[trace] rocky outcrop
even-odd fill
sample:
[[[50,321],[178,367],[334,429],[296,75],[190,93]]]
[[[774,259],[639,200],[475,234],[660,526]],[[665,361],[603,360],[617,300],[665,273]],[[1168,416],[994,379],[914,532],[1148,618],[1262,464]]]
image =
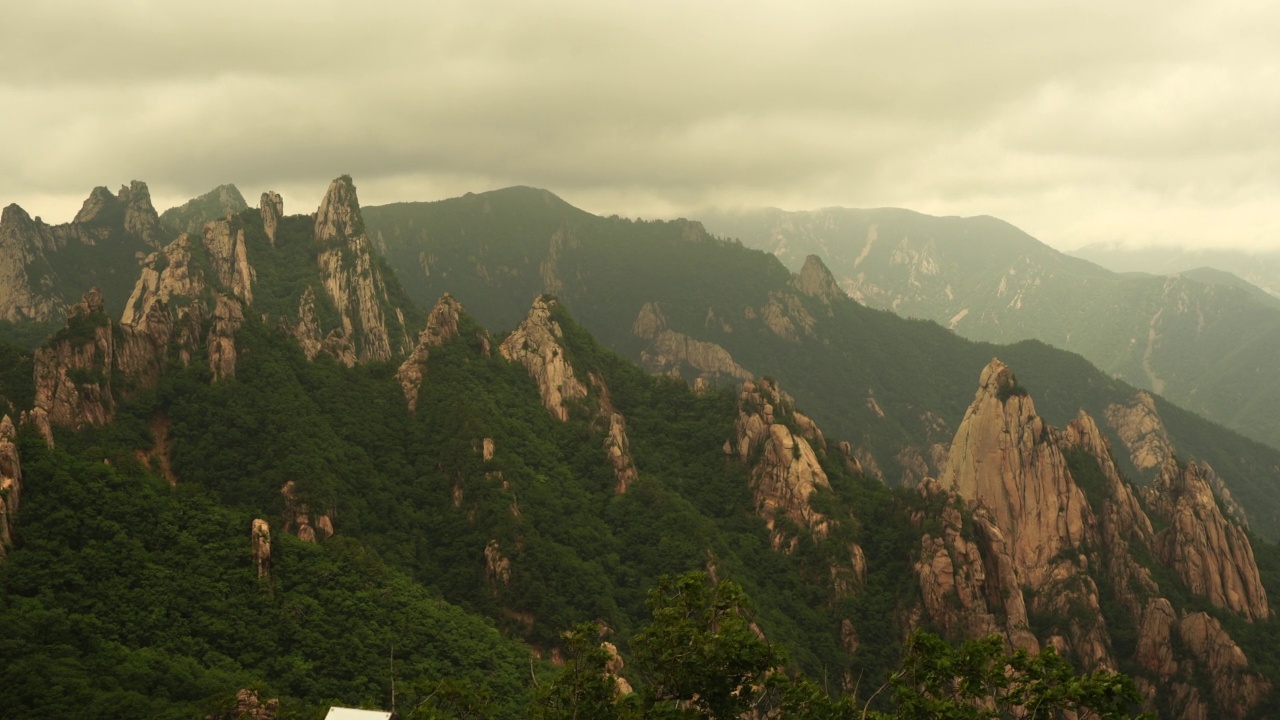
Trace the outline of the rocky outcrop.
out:
[[[113,323],[105,314],[101,292],[94,288],[68,311],[67,328],[34,353],[35,414],[52,424],[77,428],[87,425],[101,425],[113,419],[117,401],[130,391],[154,385],[167,361],[167,351],[172,329],[168,322],[167,306],[163,302],[152,305],[140,327]]]
[[[630,486],[638,477],[638,471],[631,456],[629,439],[626,433],[626,419],[612,404],[608,387],[601,376],[593,373],[588,376],[597,393],[598,407],[594,424],[602,429],[606,430],[603,443],[606,458],[613,469],[616,480],[615,494],[625,494]]]
[[[1227,718],[1238,720],[1248,717],[1270,693],[1271,687],[1265,678],[1248,670],[1248,659],[1217,620],[1202,612],[1177,614],[1167,599],[1155,597],[1146,607],[1138,627],[1136,662],[1163,688],[1157,700],[1155,690],[1145,678],[1138,683],[1151,698],[1149,708],[1164,706],[1166,716],[1189,720],[1195,718]]]
[[[1004,636],[1009,647],[1037,652],[1040,644],[1029,628],[1027,605],[1019,583],[1012,556],[1003,534],[982,505],[968,511],[971,517],[972,538],[963,537],[963,506],[956,495],[942,488],[931,478],[920,485],[920,492],[928,499],[943,504],[937,520],[943,529],[937,536],[927,532],[921,538],[921,550],[915,569],[921,590],[922,609],[931,624],[950,637],[977,638],[992,634]]]
[[[464,310],[461,304],[447,293],[437,301],[428,318],[427,325],[419,335],[414,349],[398,369],[396,377],[401,386],[411,413],[416,411],[418,398],[431,348],[438,348],[458,335],[458,327],[459,319]]]
[[[319,249],[317,257],[321,286],[339,313],[339,335],[351,343],[357,362],[388,361],[394,353],[410,351],[410,342],[401,311],[389,317],[390,304],[381,264],[375,262],[372,245],[366,233],[353,182],[349,176],[342,176],[332,182],[316,213],[313,238]],[[345,353],[340,359],[347,361]]]
[[[606,677],[614,681],[616,698],[632,694],[633,690],[628,681],[621,675],[626,663],[618,652],[616,646],[608,642],[603,642],[600,647],[605,652],[607,657],[604,670]]]
[[[1157,411],[1154,399],[1147,391],[1139,391],[1128,405],[1113,403],[1108,406],[1105,412],[1106,422],[1118,435],[1128,451],[1134,467],[1140,471],[1147,471],[1160,467],[1173,453],[1173,447]]]
[[[224,291],[237,298],[246,305],[253,305],[253,294],[252,287],[256,274],[248,260],[244,229],[237,218],[207,222],[203,227],[203,243],[215,276]]]
[[[244,307],[251,303],[254,273],[248,261],[243,229],[232,219],[205,224],[202,246],[213,276],[209,278],[194,260],[194,241],[185,233],[161,250],[146,258],[139,278],[122,315],[121,324],[125,328],[151,336],[155,346],[166,350],[170,337],[177,341],[179,354],[185,365],[189,364],[199,348],[207,347],[210,368],[215,380],[234,376],[237,359],[235,334],[244,322]]]
[[[335,532],[333,521],[335,511],[331,508],[323,512],[313,512],[308,503],[300,499],[296,483],[290,479],[281,489],[285,504],[283,515],[283,532],[294,534],[302,541],[313,543],[331,537]]]
[[[321,353],[328,354],[349,367],[354,366],[358,360],[351,338],[340,328],[333,329],[326,335],[322,335],[321,328],[316,306],[318,299],[313,287],[307,286],[300,297],[297,323],[292,327],[284,327],[299,343],[309,361]]]
[[[510,584],[512,571],[510,560],[502,552],[499,542],[495,539],[491,539],[487,544],[484,551],[486,576],[496,596],[500,587],[505,587]]]
[[[1086,539],[1086,529],[1093,521],[1083,493],[1069,475],[1063,455],[1051,438],[1051,430],[1037,414],[1031,397],[1017,385],[1014,375],[1006,365],[995,358],[981,373],[979,388],[958,429],[949,454],[949,461],[941,480],[943,486],[954,489],[967,500],[985,503],[1013,549],[1015,564],[1025,583],[1038,588],[1047,580],[1052,564],[1064,550],[1081,545]]]
[[[207,193],[192,199],[180,206],[168,209],[160,215],[160,222],[174,233],[185,233],[199,234],[206,223],[232,217],[247,209],[248,205],[237,187],[232,184],[224,184],[216,187]]]
[[[793,549],[800,539],[778,526],[778,520],[784,518],[818,538],[825,538],[830,529],[828,518],[814,509],[810,503],[811,495],[820,488],[830,489],[830,482],[812,447],[804,437],[794,433],[781,421],[792,416],[789,402],[771,380],[761,379],[744,383],[739,395],[739,408],[732,439],[726,442],[726,451],[737,456],[739,460],[750,465],[750,475],[756,511],[766,522],[774,549]]]
[[[1271,615],[1251,544],[1244,529],[1225,518],[1219,508],[1201,466],[1194,462],[1182,467],[1172,458],[1165,462],[1154,484],[1146,492],[1147,506],[1168,525],[1155,536],[1153,548],[1158,558],[1175,573],[1180,583],[1193,593],[1204,597],[1214,606],[1235,612],[1250,621],[1265,619]]]
[[[146,253],[157,247],[163,236],[145,184],[135,182],[115,196],[102,187],[94,189],[74,222],[53,226],[31,217],[18,205],[8,205],[0,215],[0,320],[18,321],[60,321],[74,299],[95,284],[115,288],[132,278],[136,265],[136,253]],[[112,300],[117,303],[127,290],[113,290]]]
[[[269,575],[271,558],[271,540],[269,524],[265,519],[254,519],[251,528],[251,552],[258,578],[261,579]]]
[[[61,296],[51,291],[52,279],[47,270],[46,250],[55,244],[50,228],[37,220],[33,220],[19,205],[11,204],[0,213],[0,319],[14,322],[29,321],[48,321],[60,316],[65,310],[65,303]]]
[[[792,284],[796,289],[804,295],[815,299],[825,304],[829,304],[835,300],[846,296],[829,270],[818,256],[810,254],[806,258],[803,266],[798,274],[793,277]]]
[[[279,194],[273,191],[267,191],[262,194],[260,200],[260,210],[265,234],[272,245],[276,244],[278,226],[284,215],[283,199]]]
[[[576,376],[573,368],[565,355],[561,340],[563,332],[560,326],[552,317],[552,311],[557,305],[554,299],[539,297],[534,302],[527,317],[500,345],[499,351],[506,360],[520,363],[538,385],[544,407],[563,423],[569,418],[569,402],[587,398],[587,388]]]
[[[278,717],[279,709],[279,700],[274,698],[264,702],[260,700],[256,691],[243,689],[238,691],[233,702],[224,712],[205,716],[205,720],[274,720]]]
[[[114,197],[106,187],[95,187],[83,204],[72,223],[84,225],[109,225],[120,223],[125,231],[141,239],[149,246],[158,247],[163,239],[163,232],[159,218],[152,204],[147,183],[135,180],[128,187],[123,186]]]
[[[632,335],[652,342],[641,352],[641,365],[647,370],[656,374],[680,375],[687,370],[708,381],[720,378],[729,378],[740,381],[753,379],[754,375],[735,361],[726,349],[715,343],[698,340],[667,328],[666,320],[658,303],[649,302],[642,307],[632,327]]]
[[[6,415],[0,421],[0,561],[2,561],[13,544],[13,521],[19,510],[22,491],[22,475],[20,459],[16,445],[16,431],[10,418]]]
[[[814,330],[815,320],[798,297],[792,294],[775,291],[769,293],[769,301],[759,310],[759,318],[769,330],[779,337],[790,342],[798,343],[802,337],[817,337]]]
[[[985,509],[1007,543],[1020,586],[1030,593],[1029,612],[1055,618],[1052,636],[1041,639],[1070,652],[1086,670],[1113,666],[1097,585],[1088,573],[1089,563],[1085,550],[1096,536],[1096,520],[1083,492],[1070,475],[1057,432],[1045,424],[1035,411],[1034,403],[1005,364],[994,358],[980,374],[979,388],[956,433],[941,484],[953,490],[973,507]]]

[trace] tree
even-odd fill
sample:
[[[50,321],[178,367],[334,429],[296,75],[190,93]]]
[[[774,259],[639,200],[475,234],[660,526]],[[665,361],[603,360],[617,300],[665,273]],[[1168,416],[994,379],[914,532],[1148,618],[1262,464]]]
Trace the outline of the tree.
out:
[[[1050,645],[1034,656],[1021,649],[1006,657],[1003,638],[997,635],[966,641],[956,648],[935,635],[917,631],[908,641],[901,669],[890,678],[895,711],[889,714],[877,713],[870,716],[882,720],[923,720],[943,717],[961,720],[991,720],[1009,718],[1062,718],[1068,713],[1081,720],[1118,720],[1154,717],[1130,715],[1129,709],[1143,700],[1129,676],[1103,670],[1080,676]]]
[[[646,705],[651,708],[649,717],[683,717],[736,718],[753,707],[761,699],[767,674],[782,663],[781,653],[762,639],[750,620],[750,604],[742,588],[731,582],[711,583],[704,572],[689,572],[675,579],[663,576],[646,601],[654,622],[634,637],[635,662],[647,683]]]
[[[597,640],[598,626],[584,622],[565,634],[567,657],[564,667],[557,679],[538,693],[533,715],[538,720],[582,719],[587,720],[621,720],[638,717],[635,706],[620,695],[617,678],[608,671],[613,657]]]

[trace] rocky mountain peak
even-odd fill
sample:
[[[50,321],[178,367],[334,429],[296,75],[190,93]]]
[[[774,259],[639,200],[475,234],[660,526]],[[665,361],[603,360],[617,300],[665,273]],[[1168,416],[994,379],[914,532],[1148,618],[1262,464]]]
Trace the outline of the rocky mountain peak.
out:
[[[267,191],[262,194],[260,200],[260,210],[263,222],[264,230],[270,242],[274,245],[276,241],[276,232],[280,221],[284,215],[283,199],[279,194],[273,191]]]
[[[565,354],[561,340],[563,333],[559,325],[552,317],[552,310],[558,305],[555,300],[546,296],[540,296],[534,300],[526,319],[500,344],[499,351],[506,360],[521,363],[538,385],[544,406],[561,422],[568,421],[569,413],[567,402],[587,397],[587,388],[577,377]]]
[[[160,217],[161,221],[174,232],[184,232],[198,234],[205,223],[210,221],[226,219],[247,209],[247,203],[238,188],[232,184],[222,184],[204,194],[190,200],[180,206],[168,209]]]
[[[1018,570],[1034,585],[1046,578],[1051,560],[1066,548],[1079,546],[1084,540],[1090,512],[1083,493],[1068,473],[1064,457],[1051,437],[1051,430],[1037,414],[1031,397],[1018,385],[1011,368],[995,358],[980,373],[979,388],[958,429],[941,480],[944,487],[955,489],[965,500],[982,502],[990,508],[997,524],[1010,540]]]
[[[92,189],[87,199],[83,202],[82,207],[73,220],[74,223],[82,224],[93,222],[119,205],[117,198],[104,186],[98,186]]]
[[[157,246],[163,237],[159,217],[153,205],[147,184],[134,179],[128,186],[123,186],[115,196],[105,187],[99,186],[94,188],[73,221],[77,224],[119,225],[127,232],[136,236],[151,246]]]
[[[809,254],[806,259],[799,273],[794,277],[793,284],[802,294],[819,300],[827,304],[837,298],[845,296],[831,272],[817,255]]]
[[[20,206],[15,203],[4,207],[0,214],[0,231],[19,232],[35,224],[30,215]]]
[[[1153,513],[1168,525],[1156,535],[1153,549],[1162,562],[1172,569],[1182,584],[1195,594],[1205,597],[1213,605],[1239,614],[1247,620],[1266,619],[1271,615],[1265,590],[1262,584],[1251,544],[1244,529],[1224,516],[1216,500],[1204,467],[1193,461],[1183,466],[1170,457],[1162,467],[1153,485],[1146,489],[1145,498]]]
[[[314,234],[316,241],[324,245],[364,234],[364,225],[354,184],[350,175],[343,175],[332,181],[316,213],[315,228]]]
[[[431,348],[440,347],[459,334],[459,320],[464,311],[463,305],[446,292],[437,302],[430,313],[426,326],[419,335],[416,346],[397,371],[396,378],[400,383],[411,413],[416,411],[417,402]]]
[[[332,182],[316,213],[313,237],[320,248],[317,260],[322,286],[342,317],[338,341],[353,348],[355,361],[388,361],[395,352],[407,352],[411,346],[401,308],[391,308],[381,266],[375,260],[370,242],[365,232],[355,187],[350,177],[343,175]],[[395,317],[388,316],[388,310],[394,310]]]

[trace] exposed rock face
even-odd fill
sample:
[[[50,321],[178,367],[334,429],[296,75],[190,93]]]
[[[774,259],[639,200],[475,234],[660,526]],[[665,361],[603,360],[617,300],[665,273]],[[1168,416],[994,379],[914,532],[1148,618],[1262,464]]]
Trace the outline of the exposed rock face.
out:
[[[252,524],[251,533],[251,539],[252,555],[257,573],[257,577],[261,579],[267,576],[270,570],[271,550],[271,540],[269,524],[265,519],[255,519]]]
[[[233,704],[226,712],[215,715],[206,716],[206,720],[274,720],[278,717],[279,707],[279,700],[273,698],[264,702],[260,701],[256,691],[242,689],[237,694]]]
[[[621,674],[625,666],[624,661],[613,644],[608,642],[603,642],[600,647],[607,653],[608,657],[605,668],[605,675],[615,681],[615,695],[619,697],[632,694],[633,690],[629,683]]]
[[[607,427],[603,443],[606,458],[612,467],[617,481],[615,494],[625,494],[629,487],[638,477],[638,471],[631,456],[629,440],[627,435],[625,418],[612,404],[608,388],[601,377],[593,373],[589,377],[598,394],[599,408],[595,422],[597,426]]]
[[[260,200],[260,209],[265,233],[273,246],[276,242],[276,235],[279,224],[284,215],[283,199],[279,194],[273,191],[267,191],[262,194]]]
[[[464,311],[462,305],[447,293],[438,300],[428,318],[427,325],[419,335],[416,346],[397,371],[396,378],[400,383],[411,413],[416,411],[418,397],[426,369],[426,364],[432,347],[440,347],[458,335],[458,326],[459,318]]]
[[[1017,386],[1013,373],[1004,363],[994,359],[982,372],[978,390],[959,427],[949,455],[949,462],[941,480],[944,487],[953,488],[966,500],[980,500],[990,508],[995,522],[1005,533],[1014,553],[1015,564],[1026,583],[1039,587],[1047,579],[1052,562],[1065,549],[1079,546],[1086,538],[1086,522],[1091,523],[1091,514],[1084,495],[1067,472],[1064,456],[1050,437],[1051,430],[1036,413],[1032,399]]]
[[[252,285],[256,274],[248,262],[244,230],[237,218],[208,222],[203,227],[203,241],[216,277],[224,289],[247,305],[251,305],[253,301]]]
[[[206,223],[231,217],[245,210],[248,206],[238,188],[232,184],[222,184],[212,190],[181,205],[165,211],[160,217],[161,222],[173,232],[198,234]]]
[[[4,559],[13,542],[13,520],[19,510],[22,488],[22,473],[19,455],[15,444],[16,432],[11,419],[6,415],[0,421],[0,562]]]
[[[105,224],[122,222],[125,231],[140,238],[153,247],[158,247],[164,235],[158,216],[153,206],[146,183],[135,180],[127,187],[122,186],[115,197],[104,187],[95,187],[72,222],[79,224]]]
[[[383,305],[388,305],[386,284],[379,264],[374,261],[372,246],[366,233],[353,182],[349,176],[342,176],[332,182],[316,214],[314,237],[319,249],[317,260],[322,286],[341,317],[341,336],[351,341],[356,359],[361,362],[389,360],[394,353],[407,352],[411,346],[402,317],[388,318]]]
[[[1105,415],[1107,422],[1117,433],[1128,450],[1133,464],[1140,472],[1159,468],[1173,453],[1173,447],[1156,409],[1154,398],[1145,391],[1139,391],[1128,405],[1110,404],[1106,410]]]
[[[680,375],[682,370],[688,368],[706,378],[724,377],[739,380],[750,380],[755,376],[736,362],[724,348],[714,343],[697,340],[687,335],[668,329],[659,304],[650,302],[643,306],[632,327],[632,332],[636,337],[653,341],[641,354],[641,365],[654,374]]]
[[[1084,495],[1068,471],[1056,431],[1044,424],[1036,413],[1032,399],[1018,385],[1009,367],[994,359],[981,373],[979,388],[956,433],[941,483],[977,507],[989,509],[991,521],[1006,540],[1020,586],[1034,594],[1029,611],[1065,619],[1056,628],[1060,634],[1043,640],[1071,652],[1085,669],[1114,666],[1100,608],[1099,591],[1088,571],[1088,559],[1083,553],[1095,534],[1096,521]]]
[[[511,578],[511,562],[502,552],[499,542],[495,539],[490,539],[485,548],[486,574],[496,596],[499,587],[504,587],[510,584]]]
[[[172,330],[168,322],[168,311],[164,303],[157,303],[149,310],[143,326],[117,325],[105,315],[101,292],[94,288],[68,311],[67,329],[34,353],[35,403],[36,414],[47,419],[49,423],[77,428],[87,425],[101,425],[113,419],[116,405],[114,378],[122,378],[130,388],[151,387],[163,371]]]
[[[280,489],[285,501],[283,532],[295,534],[302,541],[314,543],[319,539],[327,539],[334,534],[333,518],[334,510],[330,509],[320,513],[313,512],[307,503],[299,500],[296,483],[290,480]]]
[[[56,243],[49,228],[41,222],[35,221],[18,205],[10,204],[0,215],[0,319],[17,322],[26,320],[47,321],[59,316],[66,308],[62,298],[41,288],[40,266],[46,264],[45,255],[46,248]]]
[[[815,320],[798,297],[792,294],[774,291],[770,293],[768,303],[760,309],[759,318],[776,336],[791,342],[799,342],[801,336],[816,337],[814,330]]]
[[[116,288],[123,274],[131,278],[136,262],[134,253],[152,251],[163,237],[145,184],[135,182],[115,197],[104,188],[95,188],[74,222],[53,226],[33,218],[17,205],[8,205],[0,215],[0,319],[15,321],[60,321],[74,297],[88,290],[88,285],[96,283]],[[63,252],[72,257],[70,261],[60,259]],[[115,294],[126,291],[114,290],[112,300],[119,301]],[[74,263],[74,269],[69,269],[68,262]]]
[[[775,549],[792,549],[798,542],[798,538],[790,537],[776,526],[777,519],[782,516],[820,539],[829,533],[829,520],[810,506],[810,497],[819,487],[830,489],[830,482],[806,438],[795,434],[780,420],[791,415],[789,404],[773,382],[763,379],[744,383],[739,396],[739,411],[732,440],[726,447],[744,462],[753,462],[750,474],[757,513],[766,520]]]
[[[969,540],[962,536],[962,511],[955,495],[944,490],[934,480],[926,480],[919,489],[925,496],[943,499],[944,503],[940,518],[944,530],[937,538],[928,533],[922,537],[920,557],[915,566],[920,585],[924,612],[931,622],[950,637],[978,638],[994,633],[1004,635],[1009,646],[1037,652],[1040,644],[1029,629],[1027,607],[1014,567],[1012,555],[1003,535],[984,507],[979,506],[971,511],[974,538]]]
[[[1162,518],[1169,526],[1156,535],[1153,549],[1162,562],[1173,570],[1182,584],[1193,593],[1205,597],[1213,605],[1239,614],[1247,620],[1266,619],[1270,614],[1266,593],[1262,585],[1251,545],[1244,530],[1224,517],[1219,509],[1202,467],[1193,462],[1182,468],[1172,458],[1163,465],[1154,485],[1146,493],[1147,502],[1153,513]]]
[[[833,300],[846,296],[829,270],[818,256],[810,254],[806,258],[801,270],[793,279],[793,286],[804,295],[814,298],[828,305]]]
[[[552,308],[556,306],[556,300],[540,297],[535,300],[527,317],[500,345],[499,350],[504,359],[522,364],[538,385],[544,406],[561,422],[567,421],[570,415],[566,402],[587,397],[587,387],[574,375],[574,370],[565,355],[560,339],[564,336],[560,326],[551,316]]]
[[[1180,619],[1167,599],[1155,598],[1148,604],[1139,625],[1136,659],[1140,666],[1152,674],[1166,690],[1164,699],[1171,716],[1185,719],[1214,717],[1240,719],[1247,717],[1271,691],[1271,685],[1259,675],[1248,671],[1248,659],[1217,621],[1204,613],[1183,613]],[[1209,697],[1202,696],[1199,678],[1206,678]]]
[[[170,333],[178,342],[180,357],[188,364],[198,348],[207,346],[211,371],[216,379],[234,376],[237,358],[234,336],[244,322],[244,307],[252,302],[253,271],[247,259],[243,230],[234,219],[206,223],[202,243],[214,277],[209,277],[193,263],[193,240],[185,234],[145,260],[141,274],[122,316],[122,326],[153,336],[156,347],[166,349]]]

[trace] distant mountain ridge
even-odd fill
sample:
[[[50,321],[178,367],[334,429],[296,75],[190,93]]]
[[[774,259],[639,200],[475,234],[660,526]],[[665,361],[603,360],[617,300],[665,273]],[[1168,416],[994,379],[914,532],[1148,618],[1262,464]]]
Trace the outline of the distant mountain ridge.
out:
[[[1280,298],[1280,251],[1251,251],[1236,249],[1192,249],[1158,246],[1134,248],[1115,242],[1092,243],[1069,253],[1074,256],[1085,259],[1116,272],[1142,272],[1161,275],[1193,272],[1200,268],[1210,268],[1235,275],[1275,297]]]
[[[1280,353],[1280,305],[1257,288],[1223,273],[1205,269],[1163,276],[1121,275],[1055,250],[1009,224],[991,217],[934,217],[900,209],[826,209],[809,212],[788,212],[771,209],[705,217],[710,231],[775,254],[789,267],[798,269],[810,252],[824,258],[843,289],[858,301],[910,317],[928,318],[968,338],[1004,344],[1032,338],[1078,353],[1112,375],[1138,387],[1151,390],[1250,437],[1280,448],[1280,376],[1273,371]]]

